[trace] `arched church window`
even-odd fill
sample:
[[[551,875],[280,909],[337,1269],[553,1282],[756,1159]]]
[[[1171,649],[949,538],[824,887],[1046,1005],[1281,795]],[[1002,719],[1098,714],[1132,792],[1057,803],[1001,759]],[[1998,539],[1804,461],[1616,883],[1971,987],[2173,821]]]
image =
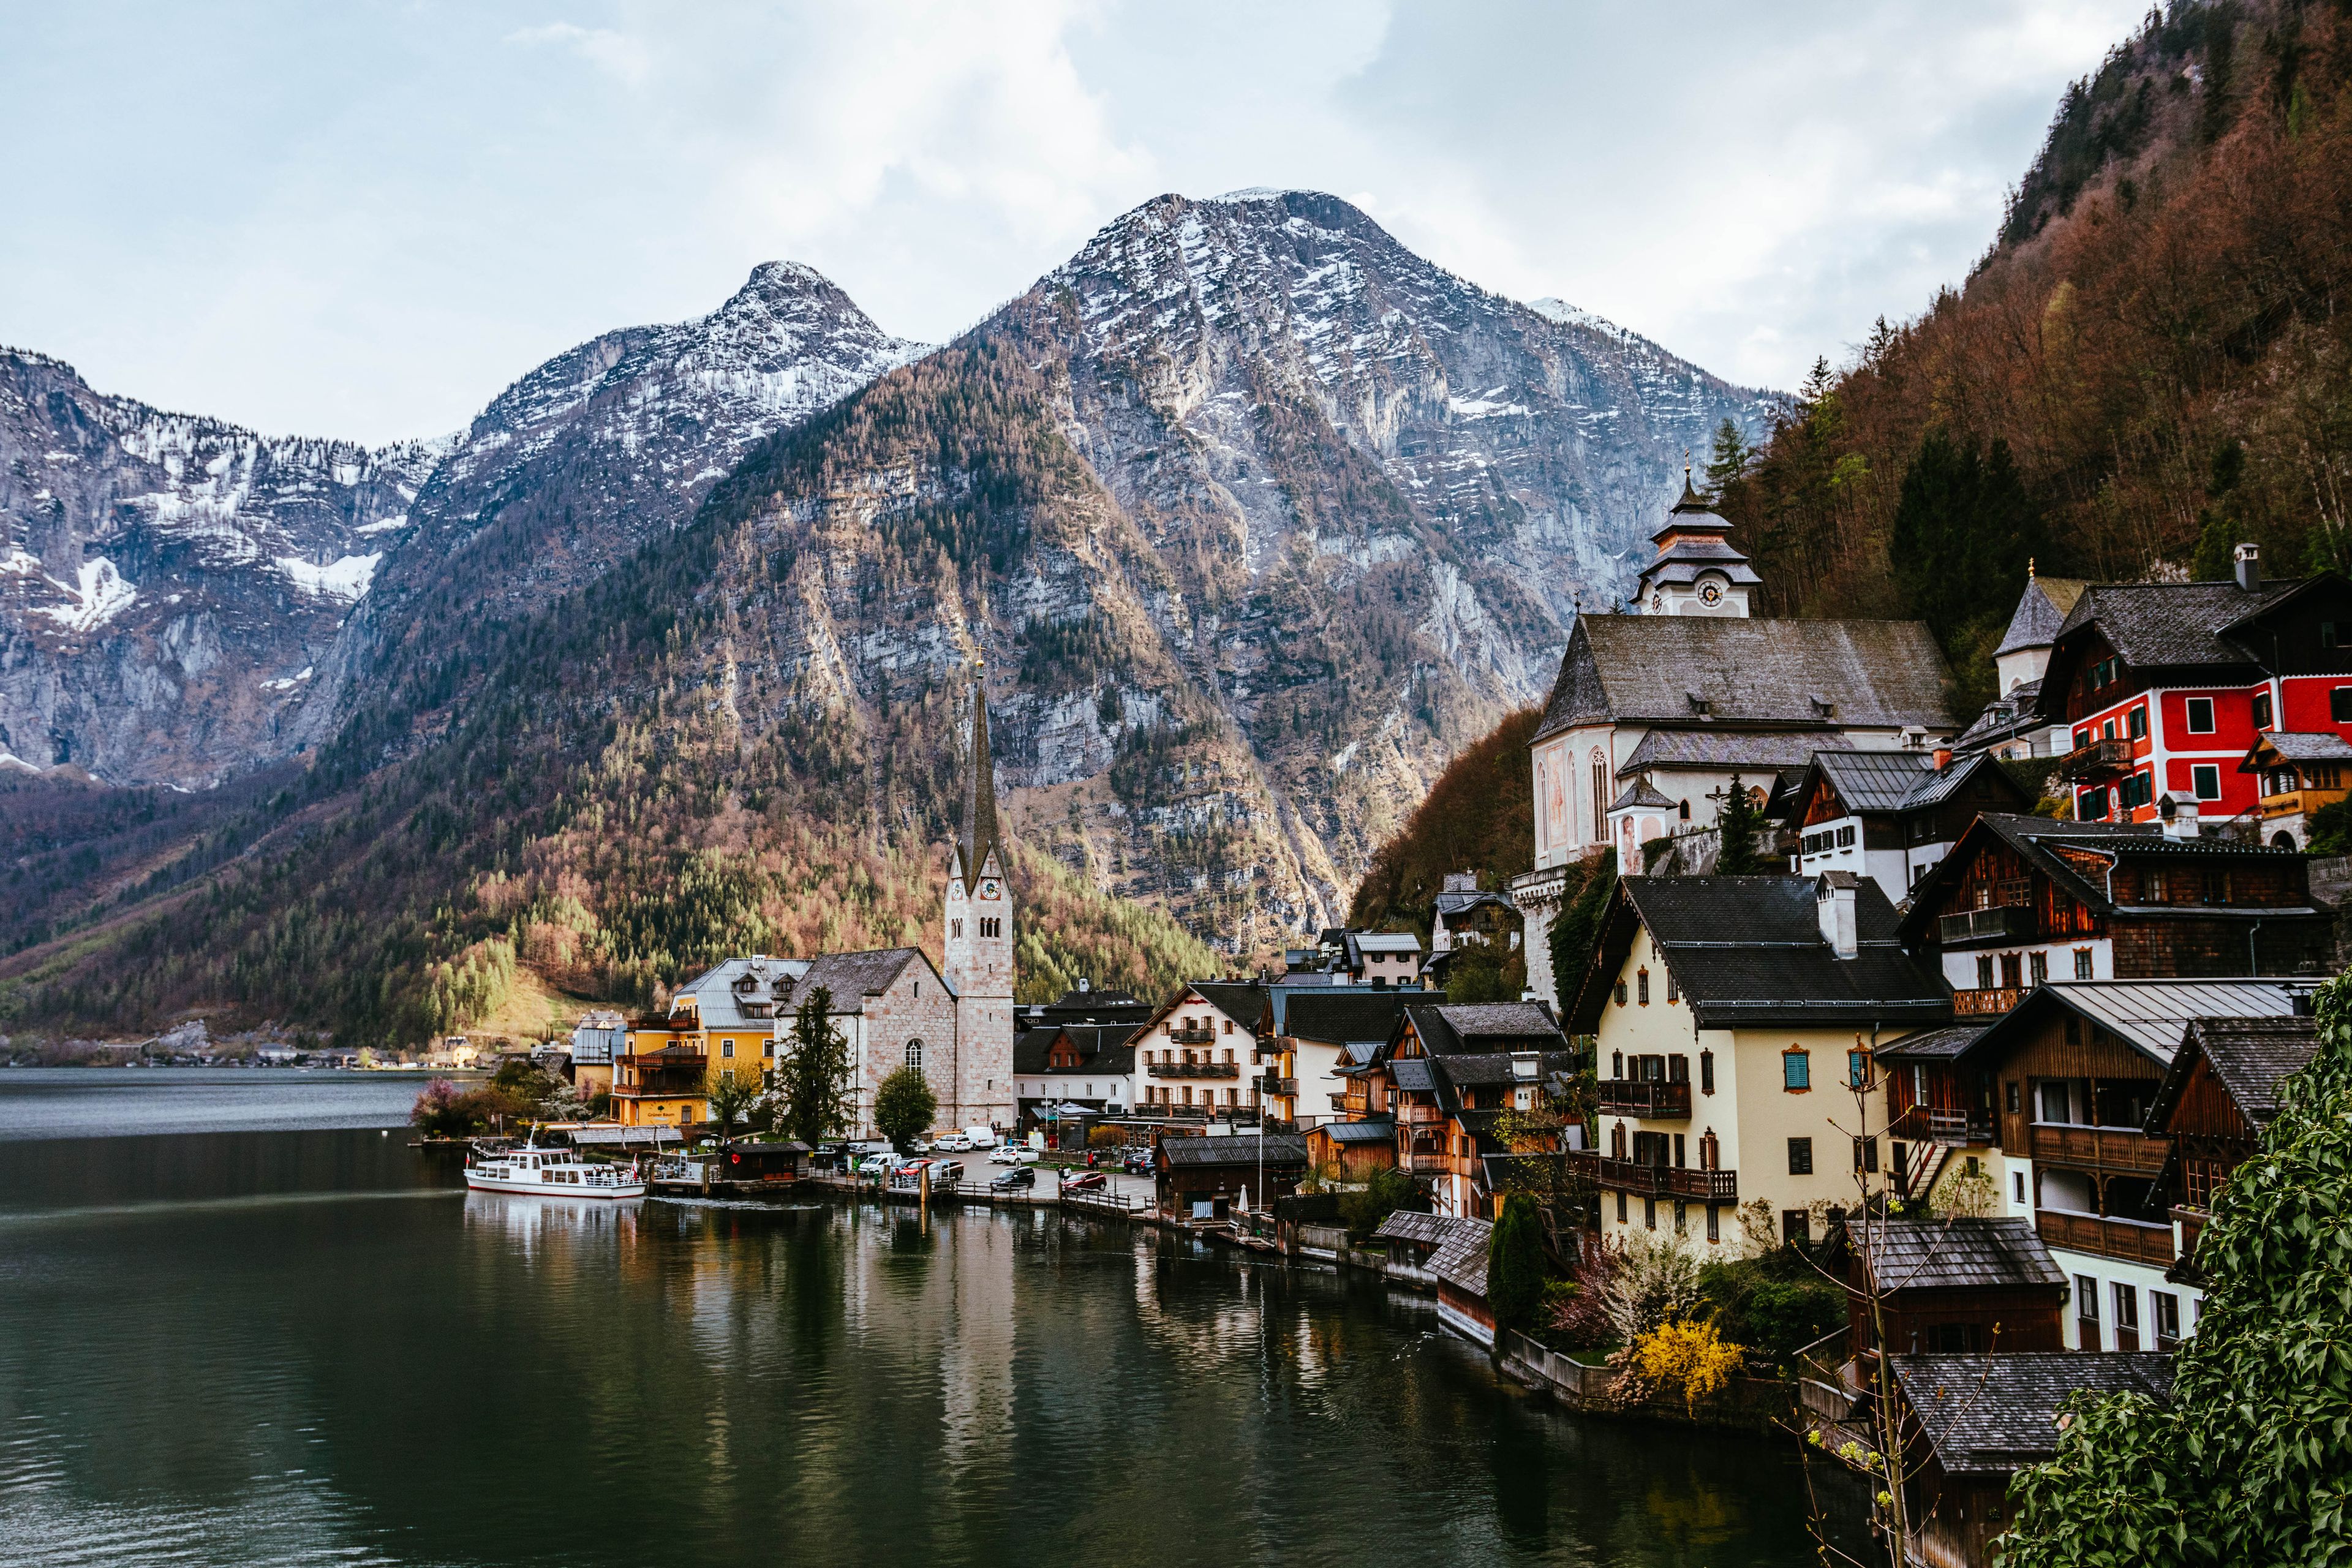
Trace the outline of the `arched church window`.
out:
[[[903,1059],[905,1066],[920,1072],[923,1068],[923,1043],[919,1037],[909,1039],[905,1047]]]
[[[1591,842],[1602,842],[1606,837],[1605,816],[1609,803],[1606,763],[1602,753],[1597,747],[1591,754],[1591,788],[1593,806],[1593,830]]]

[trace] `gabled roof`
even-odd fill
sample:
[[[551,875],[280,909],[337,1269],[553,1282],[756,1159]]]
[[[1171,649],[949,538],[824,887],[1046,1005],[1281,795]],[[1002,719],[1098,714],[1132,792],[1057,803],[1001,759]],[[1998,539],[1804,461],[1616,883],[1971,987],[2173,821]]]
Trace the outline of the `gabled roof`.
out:
[[[2067,1282],[2029,1218],[1956,1218],[1919,1221],[1873,1217],[1848,1221],[1847,1242],[1873,1264],[1876,1287],[1885,1291],[1985,1286],[2063,1288]]]
[[[1893,1044],[1880,1047],[1873,1055],[1879,1062],[1918,1062],[1952,1060],[1964,1054],[1990,1026],[1982,1024],[1955,1025],[1906,1036]]]
[[[1952,727],[1945,692],[1948,670],[1941,652],[1924,623],[1701,616],[1580,616],[1575,623],[1537,739],[1578,724],[1627,721],[1811,727]],[[1708,705],[1702,721],[1693,699]]]
[[[2336,732],[2269,731],[2260,736],[2240,764],[2240,772],[2252,772],[2274,760],[2291,763],[2352,762],[2352,744]]]
[[[1124,1077],[1133,1072],[1135,1047],[1129,1042],[1136,1029],[1130,1025],[1102,1026],[1069,1024],[1024,1030],[1014,1037],[1013,1071],[1021,1075],[1042,1075],[1049,1072],[1083,1073]],[[1053,1068],[1047,1063],[1054,1043],[1066,1036],[1082,1058],[1076,1068]]]
[[[1442,999],[1442,994],[1391,988],[1348,987],[1311,987],[1278,996],[1274,1026],[1278,1034],[1321,1044],[1344,1045],[1366,1041],[1386,1041],[1394,1030],[1398,1019],[1407,1005]]]
[[[2046,647],[2053,644],[2066,618],[2089,584],[2085,580],[2050,578],[2031,575],[1994,657],[2033,647]]]
[[[1304,1164],[1307,1157],[1304,1135],[1271,1134],[1263,1136],[1198,1136],[1163,1139],[1159,1147],[1171,1167],[1213,1168],[1253,1165]]]
[[[2063,642],[2095,625],[2100,637],[2131,668],[2141,670],[2169,668],[2259,666],[2260,661],[2251,648],[2226,637],[2226,630],[2281,600],[2304,585],[2296,581],[2270,582],[2251,594],[2231,580],[2180,583],[2089,584],[2084,589],[2053,641]]]
[[[2164,1352],[2037,1352],[1990,1355],[1895,1356],[1890,1359],[1902,1394],[1947,1475],[2001,1475],[2055,1455],[2059,1433],[2055,1424],[2060,1406],[2077,1389],[2098,1394],[2135,1392],[2161,1402],[2170,1396],[2174,1358]]]
[[[744,1004],[763,1004],[779,1012],[784,1011],[797,979],[810,968],[810,960],[738,956],[721,962],[677,989],[671,1001],[673,1009],[690,997],[696,1004],[701,1026],[707,1029],[769,1030],[774,1026],[773,1017],[751,1017],[742,1011]]]
[[[2316,983],[2276,978],[2104,981],[2047,981],[2033,988],[2021,1003],[1990,1026],[1961,1054],[1973,1059],[1990,1059],[2016,1041],[2030,1038],[2053,1008],[2070,1011],[2101,1027],[2157,1065],[2169,1068],[2192,1019],[2203,1017],[2291,1017]]]
[[[1651,785],[1645,778],[1636,778],[1625,787],[1606,809],[1611,813],[1631,809],[1673,810],[1676,804]]]
[[[1612,898],[1595,954],[1580,984],[1569,1026],[1580,1034],[1597,1030],[1638,928],[1648,929],[1702,1028],[1793,1024],[1900,1027],[1946,1025],[1950,1021],[1950,995],[1943,982],[1908,957],[1895,938],[1895,910],[1874,881],[1864,879],[1854,889],[1859,950],[1853,959],[1839,959],[1822,935],[1815,878],[1795,876],[1622,879]]]
[[[1373,1234],[1378,1239],[1399,1240],[1423,1245],[1440,1245],[1452,1234],[1455,1222],[1453,1217],[1426,1213],[1398,1210],[1384,1217]]]
[[[1433,1094],[1436,1092],[1436,1080],[1429,1058],[1394,1058],[1387,1064],[1391,1081],[1400,1092]]]
[[[909,963],[919,963],[950,994],[953,992],[930,966],[928,957],[916,948],[894,948],[844,953],[823,954],[811,962],[792,992],[793,997],[805,997],[820,988],[830,991],[834,1016],[862,1014],[866,997],[886,992]]]
[[[1247,982],[1194,983],[1188,988],[1244,1029],[1254,1030],[1268,1005],[1268,989]]]
[[[1445,1216],[1448,1229],[1429,1261],[1429,1269],[1436,1278],[1466,1294],[1483,1299],[1486,1291],[1487,1253],[1492,1224],[1485,1220],[1460,1216]]]
[[[1339,1143],[1380,1143],[1392,1141],[1394,1136],[1393,1118],[1384,1116],[1360,1120],[1323,1122],[1311,1130],[1311,1134],[1320,1134]]]
[[[1465,1004],[1410,1005],[1406,1011],[1425,1049],[1434,1056],[1497,1051],[1563,1049],[1567,1042],[1547,1009],[1536,1003]]]
[[[2197,1061],[2202,1058],[2251,1127],[2259,1129],[2274,1118],[2279,1108],[2279,1091],[2285,1079],[2309,1063],[2316,1050],[2316,1020],[2309,1016],[2277,1016],[2192,1018],[2185,1028],[2183,1046],[2174,1056],[2150,1107],[2145,1129],[2153,1135],[2162,1135]]]
[[[1365,952],[1420,952],[1421,941],[1414,933],[1397,931],[1359,932],[1356,942],[1360,951]]]
[[[2067,858],[2065,851],[2090,852],[2105,860],[2161,858],[2216,868],[2231,862],[2302,860],[2301,851],[2208,837],[2177,838],[2166,836],[2158,826],[2055,820],[2036,816],[1989,812],[1979,815],[1946,856],[1914,888],[1900,926],[1906,940],[1924,939],[1946,885],[1961,878],[1986,837],[1997,837],[2073,899],[2099,914],[2117,908],[2108,895],[2104,876],[2095,879]],[[2316,911],[2305,906],[2174,906],[2203,915],[2252,919]]]
[[[1990,755],[1982,752],[1956,756],[1938,768],[1933,752],[1916,749],[1821,752],[1812,759],[1807,779],[1795,793],[1799,803],[1807,798],[1812,776],[1824,778],[1848,810],[1859,814],[1895,814],[1938,805],[1967,787],[2009,806],[2030,805],[2018,786]]]

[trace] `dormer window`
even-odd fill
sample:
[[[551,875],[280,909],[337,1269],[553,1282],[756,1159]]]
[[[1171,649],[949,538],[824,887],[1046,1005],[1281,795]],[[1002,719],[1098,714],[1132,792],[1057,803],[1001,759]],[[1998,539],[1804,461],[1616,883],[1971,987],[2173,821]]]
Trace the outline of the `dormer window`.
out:
[[[1711,702],[1695,692],[1686,692],[1686,700],[1690,712],[1695,715],[1705,716],[1711,714]]]
[[[1818,720],[1828,720],[1834,717],[1835,704],[1829,700],[1818,695],[1810,695],[1809,701],[1814,718]]]

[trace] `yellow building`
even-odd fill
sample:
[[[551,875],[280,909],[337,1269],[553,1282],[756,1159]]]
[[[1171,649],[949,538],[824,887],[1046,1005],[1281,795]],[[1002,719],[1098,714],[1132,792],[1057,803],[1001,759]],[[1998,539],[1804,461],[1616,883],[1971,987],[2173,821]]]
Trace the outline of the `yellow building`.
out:
[[[1874,1091],[1873,1049],[1951,1020],[1949,996],[1937,978],[1906,954],[1895,940],[1895,913],[1876,883],[1846,871],[1812,877],[1627,878],[1621,880],[1570,1016],[1570,1031],[1596,1037],[1601,1094],[1599,1147],[1577,1158],[1601,1189],[1603,1236],[1675,1228],[1699,1244],[1741,1248],[1743,1206],[1779,1239],[1820,1237],[1829,1215],[1910,1176],[1922,1154],[1886,1137],[1885,1093]]]
[[[709,1120],[709,1093],[712,1063],[698,1008],[689,1005],[675,1008],[669,1016],[639,1018],[629,1021],[626,1051],[613,1063],[612,1116],[624,1126],[667,1126],[685,1130]]]

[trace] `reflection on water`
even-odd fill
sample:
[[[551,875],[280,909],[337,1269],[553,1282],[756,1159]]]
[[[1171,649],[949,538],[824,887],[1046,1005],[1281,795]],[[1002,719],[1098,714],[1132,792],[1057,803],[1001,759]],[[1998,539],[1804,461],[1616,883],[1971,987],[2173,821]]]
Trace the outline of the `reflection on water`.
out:
[[[1805,1563],[1801,1478],[1784,1447],[1564,1417],[1496,1381],[1483,1353],[1436,1330],[1427,1305],[1332,1275],[1266,1268],[1130,1229],[1030,1211],[934,1215],[827,1205],[780,1209],[464,1193],[457,1171],[368,1133],[301,1133],[0,1146],[0,1563],[383,1562],[407,1563],[1088,1561],[1101,1563],[1770,1564]],[[166,1181],[144,1204],[113,1185],[93,1205],[82,1179],[128,1146],[180,1144],[144,1167]]]
[[[404,1125],[425,1075],[287,1068],[81,1068],[0,1069],[0,1141],[110,1138],[148,1134],[277,1130],[381,1129]]]

